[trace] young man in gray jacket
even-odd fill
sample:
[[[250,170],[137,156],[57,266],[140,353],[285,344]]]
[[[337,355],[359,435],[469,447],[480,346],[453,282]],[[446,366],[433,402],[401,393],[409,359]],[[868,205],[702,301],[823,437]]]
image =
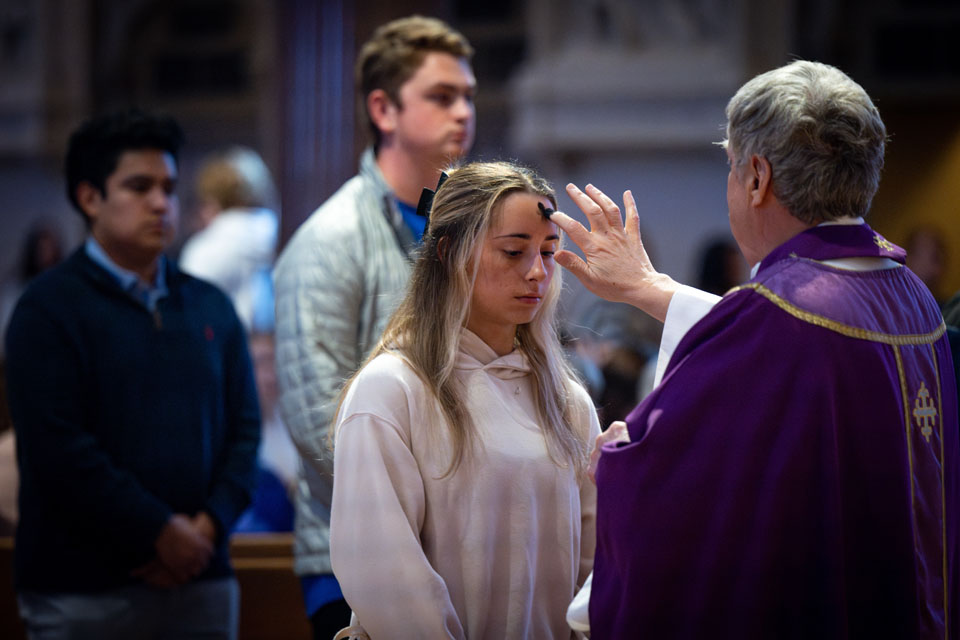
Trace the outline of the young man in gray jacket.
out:
[[[475,114],[473,96],[476,82],[469,63],[473,52],[466,39],[440,20],[413,16],[382,25],[360,51],[355,78],[364,103],[373,143],[361,156],[359,174],[348,181],[305,221],[291,239],[275,268],[277,369],[282,417],[302,457],[296,501],[295,571],[302,577],[306,607],[316,638],[329,638],[349,621],[349,609],[332,574],[329,555],[329,527],[333,460],[326,441],[343,381],[357,369],[378,339],[408,280],[412,255],[427,221],[415,211],[423,187],[435,188],[442,169],[468,152],[474,137]]]

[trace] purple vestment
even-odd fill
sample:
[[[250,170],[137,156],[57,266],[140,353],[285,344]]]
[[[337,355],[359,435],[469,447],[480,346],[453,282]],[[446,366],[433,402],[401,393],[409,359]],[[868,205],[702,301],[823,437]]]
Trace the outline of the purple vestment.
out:
[[[833,268],[815,261],[863,256],[904,260],[904,253],[865,225],[815,227],[796,236],[766,256],[754,280],[726,295],[680,342],[661,385],[627,418],[632,443],[606,446],[598,468],[598,537],[590,611],[592,638],[958,638],[958,510],[960,503],[957,396],[948,342],[936,303],[917,277],[905,267],[862,272]]]

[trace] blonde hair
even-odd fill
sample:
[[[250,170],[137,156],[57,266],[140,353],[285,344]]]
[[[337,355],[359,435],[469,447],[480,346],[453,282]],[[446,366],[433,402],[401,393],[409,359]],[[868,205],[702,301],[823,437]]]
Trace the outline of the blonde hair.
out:
[[[417,373],[439,404],[452,442],[452,460],[443,477],[452,474],[476,447],[473,417],[464,409],[463,390],[453,374],[462,330],[469,316],[471,298],[478,268],[480,250],[508,195],[524,192],[549,199],[556,208],[555,194],[549,184],[530,169],[505,162],[472,163],[449,171],[449,177],[436,194],[428,227],[403,300],[390,319],[382,337],[364,364],[385,353],[397,353]],[[573,395],[577,377],[563,355],[556,324],[556,309],[562,284],[558,268],[545,294],[541,308],[530,323],[518,326],[515,346],[529,360],[537,409],[550,456],[558,464],[571,464],[580,475],[585,468],[588,444],[574,423]],[[345,385],[341,395],[342,403],[357,373]]]
[[[393,103],[401,107],[400,87],[414,75],[428,53],[433,52],[445,53],[468,61],[472,58],[473,50],[464,36],[439,19],[414,15],[392,21],[379,27],[361,49],[355,68],[356,85],[360,94],[360,107],[369,127],[375,147],[380,147],[381,133],[367,111],[366,98],[373,90],[382,89]]]
[[[196,183],[197,196],[202,200],[216,203],[220,209],[265,207],[276,208],[277,192],[269,170],[259,155],[251,149],[238,146],[210,156],[205,161],[199,171]]]

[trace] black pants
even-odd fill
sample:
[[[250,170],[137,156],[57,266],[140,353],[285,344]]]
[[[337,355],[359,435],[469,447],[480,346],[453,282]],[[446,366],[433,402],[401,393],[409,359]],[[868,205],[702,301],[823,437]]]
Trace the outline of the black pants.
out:
[[[351,609],[345,600],[341,599],[331,602],[319,608],[310,619],[313,631],[313,640],[331,640],[339,630],[349,625],[351,616]]]

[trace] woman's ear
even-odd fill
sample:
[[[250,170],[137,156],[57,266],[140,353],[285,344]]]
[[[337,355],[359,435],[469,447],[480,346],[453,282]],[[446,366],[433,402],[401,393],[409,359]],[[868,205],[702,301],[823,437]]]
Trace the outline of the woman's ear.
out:
[[[449,238],[443,235],[437,242],[437,251],[438,257],[441,263],[445,263],[445,255],[447,250],[449,246]]]

